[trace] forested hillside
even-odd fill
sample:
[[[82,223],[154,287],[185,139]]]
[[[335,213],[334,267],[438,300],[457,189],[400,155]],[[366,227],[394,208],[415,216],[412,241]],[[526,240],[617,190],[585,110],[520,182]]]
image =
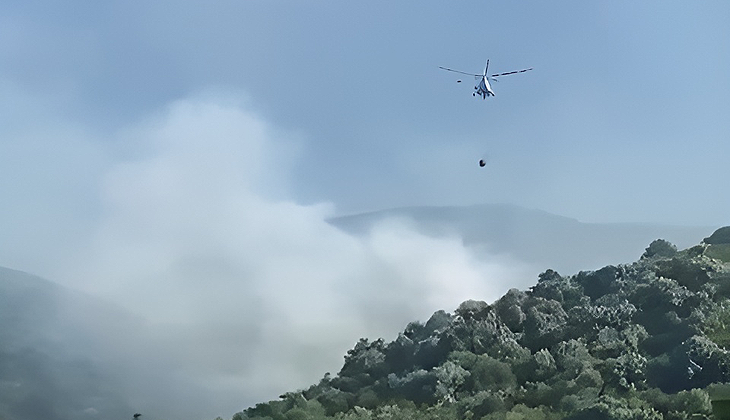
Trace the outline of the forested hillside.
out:
[[[492,304],[474,299],[462,303],[454,312],[436,311],[426,323],[412,322],[392,341],[361,339],[346,355],[343,367],[337,375],[326,374],[317,385],[282,395],[279,400],[262,403],[234,415],[233,419],[282,420],[307,420],[334,418],[343,420],[388,419],[478,419],[490,420],[549,419],[684,419],[713,418],[707,388],[730,379],[730,226],[722,228],[696,246],[680,251],[664,239],[652,242],[637,262],[564,276],[550,269],[540,275],[537,284],[525,291],[513,289]]]

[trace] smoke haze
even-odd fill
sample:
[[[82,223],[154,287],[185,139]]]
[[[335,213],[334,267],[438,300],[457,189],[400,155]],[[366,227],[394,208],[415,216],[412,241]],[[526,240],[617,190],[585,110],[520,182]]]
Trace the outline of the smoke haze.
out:
[[[510,287],[529,284],[538,270],[505,257],[479,258],[457,237],[436,237],[420,234],[406,217],[390,218],[375,225],[367,234],[354,237],[326,222],[336,212],[332,203],[302,204],[290,199],[290,167],[297,164],[301,146],[298,134],[279,131],[248,110],[239,99],[206,94],[172,103],[163,111],[118,135],[127,143],[111,162],[98,176],[98,218],[79,235],[65,238],[71,243],[84,244],[74,254],[43,274],[65,285],[99,297],[131,315],[103,318],[105,311],[99,306],[66,308],[64,313],[78,324],[74,328],[92,333],[84,348],[72,348],[72,352],[91,357],[129,394],[128,405],[139,411],[180,418],[228,416],[252,404],[318,381],[326,371],[338,372],[344,353],[361,337],[392,339],[411,320],[425,320],[437,309],[451,310],[468,297],[493,301]],[[88,407],[87,415],[106,416],[98,407]]]
[[[506,203],[586,222],[644,222],[717,227],[728,222],[727,178],[730,51],[726,46],[729,7],[723,2],[660,4],[623,1],[620,6],[580,2],[491,4],[486,26],[483,2],[410,4],[387,1],[368,3],[224,0],[219,2],[20,2],[0,2],[0,265],[59,283],[65,290],[8,270],[5,320],[15,328],[0,326],[0,364],[10,376],[0,377],[0,397],[10,396],[15,411],[0,412],[7,420],[47,418],[121,418],[140,411],[147,420],[227,417],[249,405],[314,382],[341,367],[343,355],[360,337],[392,339],[410,321],[427,319],[436,309],[451,311],[464,299],[494,300],[511,287],[529,287],[546,267],[590,269],[627,260],[597,246],[594,231],[617,236],[612,226],[568,237],[562,224],[553,224],[537,242],[531,223],[504,234],[511,242],[481,244],[481,238],[503,230],[499,220],[482,229],[470,219],[454,227],[430,229],[407,212],[389,214],[354,232],[331,224],[338,216],[405,207]],[[531,67],[535,71],[506,77],[489,100],[471,98],[471,82],[458,84],[438,66],[478,72],[487,58],[495,72]],[[655,236],[629,227],[624,232],[636,233],[630,245],[612,242],[634,260]],[[593,259],[568,251],[571,240]],[[687,240],[692,245],[714,229],[707,229]],[[489,160],[485,168],[477,166],[485,151]]]

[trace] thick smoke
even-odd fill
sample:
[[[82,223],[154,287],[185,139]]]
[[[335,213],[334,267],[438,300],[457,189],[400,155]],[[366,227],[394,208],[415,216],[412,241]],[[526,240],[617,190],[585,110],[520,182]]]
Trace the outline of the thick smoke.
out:
[[[407,220],[391,219],[377,225],[366,235],[358,237],[340,231],[325,221],[335,213],[331,203],[308,205],[297,203],[287,183],[305,142],[300,135],[278,131],[236,101],[209,96],[174,102],[162,113],[119,136],[126,142],[125,159],[110,165],[99,183],[103,210],[84,249],[58,277],[63,283],[103,298],[133,313],[134,323],[94,321],[99,340],[91,346],[98,360],[113,370],[129,394],[129,404],[136,409],[181,418],[227,416],[247,406],[315,382],[327,371],[336,372],[341,366],[343,354],[361,337],[392,339],[409,321],[424,320],[437,309],[451,310],[468,297],[492,301],[518,280],[535,277],[525,267],[510,261],[476,259],[458,237],[435,238],[418,233]],[[77,319],[82,323],[95,317],[90,313]]]

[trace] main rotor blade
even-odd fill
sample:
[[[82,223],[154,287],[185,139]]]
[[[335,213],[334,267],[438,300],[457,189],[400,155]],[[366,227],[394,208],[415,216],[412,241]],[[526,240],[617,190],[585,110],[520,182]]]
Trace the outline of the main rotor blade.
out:
[[[468,75],[472,76],[481,77],[482,75],[464,72],[462,71],[452,69],[439,66],[439,68],[445,70],[457,73]]]
[[[496,74],[491,75],[490,77],[496,77],[513,74],[520,73],[532,70],[534,68],[530,68],[526,69],[520,70]]]

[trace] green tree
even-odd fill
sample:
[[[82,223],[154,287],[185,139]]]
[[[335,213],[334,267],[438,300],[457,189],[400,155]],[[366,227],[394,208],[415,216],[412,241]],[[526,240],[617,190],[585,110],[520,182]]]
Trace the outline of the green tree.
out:
[[[665,257],[670,257],[674,256],[677,252],[677,247],[673,244],[663,239],[654,240],[646,249],[644,253],[640,258]]]
[[[456,401],[457,397],[457,392],[463,389],[463,387],[470,375],[470,372],[451,360],[449,360],[434,370],[434,374],[437,378],[436,395],[439,401],[452,403]]]
[[[549,348],[555,345],[564,339],[567,331],[567,326],[568,316],[559,302],[538,297],[536,298],[531,298],[527,304],[526,317],[524,324],[524,335],[521,341],[522,344],[534,352],[544,348]]]

